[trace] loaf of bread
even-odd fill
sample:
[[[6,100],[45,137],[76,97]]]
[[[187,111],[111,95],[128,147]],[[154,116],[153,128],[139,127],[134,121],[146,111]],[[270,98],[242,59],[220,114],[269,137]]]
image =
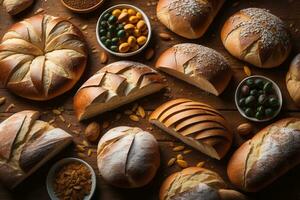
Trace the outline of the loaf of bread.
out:
[[[300,67],[300,54],[298,54],[293,60],[291,64],[286,76],[286,83],[287,89],[291,97],[298,107],[299,106],[300,106]]]
[[[194,85],[205,91],[213,94],[218,96],[224,91],[228,84],[232,76],[232,72],[230,67],[228,63],[224,57],[220,54],[214,50],[200,45],[188,43],[183,44],[175,45],[164,52],[159,58],[155,66],[160,70],[161,70],[182,80]]]
[[[226,21],[221,32],[221,39],[226,49],[235,57],[261,68],[270,68],[279,66],[286,60],[291,50],[291,45],[290,34],[288,28],[283,21],[271,13],[267,10],[258,8],[247,8],[236,13]]]
[[[221,177],[216,173],[207,169],[195,167],[190,167],[178,172],[174,173],[167,178],[162,185],[160,191],[160,200],[245,200],[248,198],[235,190],[227,189],[227,186]]]
[[[160,106],[153,112],[149,118],[150,122],[154,124],[187,144],[207,155],[216,159],[220,159],[224,157],[231,145],[233,136],[231,129],[222,115],[209,105],[187,99],[175,99],[177,100],[172,100]]]
[[[23,11],[30,6],[31,6],[34,1],[35,0],[4,0],[3,3],[3,5],[7,12],[11,15],[15,15]]]
[[[105,133],[99,142],[97,152],[97,162],[100,173],[104,180],[115,186],[123,188],[136,188],[144,186],[152,180],[156,173],[160,165],[160,155],[158,143],[154,137],[149,133],[137,127],[132,127],[121,126],[112,129]]]
[[[0,181],[8,187],[12,189],[33,173],[42,165],[63,149],[68,144],[72,141],[72,136],[67,133],[63,130],[59,128],[55,128],[48,123],[40,120],[38,120],[40,112],[27,110],[27,111],[18,112],[7,119],[0,124]]]
[[[203,1],[195,0],[159,0],[157,6],[157,16],[161,23],[163,24],[172,31],[181,36],[189,39],[193,39],[200,38],[206,31],[212,22],[225,0],[207,0]]]
[[[140,63],[125,61],[120,61],[108,65],[99,71],[83,84],[77,92],[74,98],[74,107],[78,120],[83,120],[116,108],[128,103],[135,101],[137,99],[156,92],[160,90],[166,86],[166,81],[164,77],[149,67]]]
[[[245,142],[233,155],[229,162],[227,171],[230,181],[243,190],[251,192],[256,192],[264,188],[270,184],[276,179],[298,164],[300,163],[300,119],[296,118],[286,118],[270,125],[260,131],[251,139]]]
[[[36,100],[47,100],[55,97],[71,89],[81,76],[85,68],[87,59],[87,49],[81,32],[67,20],[60,18],[47,15],[37,15],[13,25],[3,37],[0,47],[0,79],[1,83],[14,93],[25,98]]]

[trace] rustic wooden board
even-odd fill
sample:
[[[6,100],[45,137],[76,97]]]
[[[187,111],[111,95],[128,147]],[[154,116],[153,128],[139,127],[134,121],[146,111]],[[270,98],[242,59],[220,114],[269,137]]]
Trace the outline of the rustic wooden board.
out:
[[[145,61],[143,54],[130,58],[130,60],[140,61],[152,67],[162,51],[175,44],[186,42],[192,42],[208,46],[221,52],[229,61],[234,71],[234,77],[225,92],[219,97],[208,94],[188,84],[166,75],[170,90],[165,90],[138,101],[147,111],[151,111],[164,102],[172,98],[185,97],[208,103],[220,110],[234,128],[241,123],[247,121],[237,112],[234,102],[234,92],[237,85],[246,76],[243,71],[244,63],[232,58],[224,48],[220,40],[219,33],[223,23],[228,17],[241,8],[254,7],[267,8],[290,24],[293,38],[293,51],[289,59],[279,69],[265,70],[258,69],[249,65],[253,73],[267,76],[279,84],[282,91],[284,102],[283,110],[277,119],[289,116],[300,117],[299,110],[292,101],[287,92],[285,84],[285,74],[291,60],[300,49],[300,34],[297,30],[300,26],[300,1],[272,0],[252,0],[232,1],[228,0],[203,38],[196,40],[187,40],[171,33],[174,40],[168,42],[160,40],[158,36],[159,32],[170,32],[155,19],[155,5],[149,5],[149,2],[156,2],[157,0],[136,1],[132,0],[107,0],[104,6],[98,10],[90,14],[79,15],[66,10],[61,4],[59,0],[40,0],[26,12],[14,18],[9,17],[1,7],[0,14],[0,37],[4,34],[9,26],[23,18],[31,16],[40,8],[44,9],[45,13],[57,16],[70,17],[72,22],[80,27],[88,25],[87,29],[83,31],[88,43],[90,51],[89,62],[85,73],[80,81],[73,90],[49,102],[35,102],[17,97],[2,87],[0,87],[0,96],[5,96],[7,100],[6,104],[0,107],[0,122],[15,112],[27,109],[33,109],[41,111],[43,120],[49,121],[55,118],[55,125],[71,132],[74,136],[74,143],[82,143],[83,135],[74,134],[74,130],[81,132],[89,121],[95,120],[101,123],[109,121],[110,125],[104,132],[110,128],[121,125],[138,126],[144,129],[151,127],[146,118],[137,123],[130,121],[126,115],[122,114],[119,120],[115,119],[118,113],[122,113],[133,106],[133,103],[111,112],[82,123],[78,123],[73,115],[72,98],[79,86],[89,77],[103,66],[99,61],[99,53],[91,52],[96,50],[101,51],[95,37],[95,28],[98,17],[105,8],[120,3],[131,3],[141,8],[152,18],[153,36],[150,46],[155,48],[155,58],[149,61]],[[159,141],[162,157],[161,167],[155,179],[145,188],[130,190],[117,189],[106,184],[99,175],[97,177],[97,190],[94,199],[111,200],[125,200],[140,199],[151,200],[158,199],[159,187],[166,176],[173,172],[181,170],[176,166],[166,168],[166,164],[171,157],[176,155],[172,150],[171,143],[180,144],[180,142],[157,128],[153,127],[152,133]],[[45,182],[47,172],[54,162],[64,157],[73,156],[78,156],[74,150],[76,145],[73,144],[47,164],[12,192],[0,187],[0,199],[44,200],[49,199],[46,189]],[[278,180],[270,187],[259,193],[249,194],[253,199],[296,200],[300,199],[299,183],[300,173],[299,166]],[[221,161],[217,161],[195,151],[185,157],[191,166],[200,161],[205,161],[207,168],[215,170],[226,180],[226,164],[231,154],[246,138],[241,138],[236,135],[236,139],[230,153]],[[61,106],[65,108],[63,116],[67,122],[64,122],[50,111]],[[95,155],[82,158],[90,163],[98,174]],[[256,131],[267,125],[267,122],[262,124],[255,124]],[[109,63],[119,60],[121,59],[110,55]],[[16,107],[6,112],[6,108],[13,103]],[[91,144],[91,148],[96,149],[96,144]],[[68,124],[72,125],[68,128]]]

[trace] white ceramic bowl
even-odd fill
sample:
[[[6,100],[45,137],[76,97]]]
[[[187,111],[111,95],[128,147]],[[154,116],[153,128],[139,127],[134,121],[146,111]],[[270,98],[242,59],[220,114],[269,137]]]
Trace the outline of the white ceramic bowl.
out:
[[[250,76],[242,80],[239,84],[235,92],[235,103],[238,110],[241,115],[245,118],[255,122],[264,122],[269,121],[273,119],[280,113],[282,106],[282,94],[280,89],[276,83],[270,79],[264,76],[256,75],[252,75],[254,76]],[[240,91],[242,86],[246,81],[247,80],[251,78],[260,78],[267,81],[271,82],[273,85],[273,87],[278,98],[279,102],[279,107],[275,114],[271,117],[267,118],[261,120],[253,117],[248,117],[240,107],[238,104],[238,100],[239,94]]]
[[[96,177],[95,173],[93,169],[89,164],[84,161],[80,159],[74,158],[66,158],[59,161],[55,164],[52,167],[49,172],[47,176],[46,184],[48,193],[51,199],[52,200],[59,200],[55,194],[53,185],[55,176],[58,171],[59,170],[65,165],[69,163],[78,162],[84,164],[89,170],[91,174],[92,185],[91,188],[90,194],[83,199],[86,200],[90,200],[92,197],[95,191],[96,185]]]
[[[97,22],[96,29],[96,37],[98,42],[101,47],[111,54],[121,57],[129,57],[137,54],[141,52],[146,48],[150,41],[152,33],[152,30],[149,18],[148,17],[142,10],[135,6],[128,4],[119,4],[114,6],[113,6],[104,11],[100,16]],[[146,42],[142,47],[137,50],[133,52],[123,53],[115,52],[109,49],[101,42],[99,32],[99,26],[100,22],[103,17],[107,12],[111,12],[113,10],[118,8],[120,9],[127,8],[131,8],[141,13],[147,26],[148,30],[148,37]]]

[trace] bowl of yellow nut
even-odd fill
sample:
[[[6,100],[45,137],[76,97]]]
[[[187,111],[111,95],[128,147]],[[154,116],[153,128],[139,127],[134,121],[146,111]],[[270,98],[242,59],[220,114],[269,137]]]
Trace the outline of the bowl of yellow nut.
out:
[[[111,7],[103,12],[99,18],[97,24],[96,28],[96,32],[97,40],[101,47],[111,54],[122,57],[127,57],[135,55],[143,51],[148,44],[150,40],[151,36],[151,25],[149,19],[145,13],[140,9],[132,5],[126,4],[120,4],[115,6]]]

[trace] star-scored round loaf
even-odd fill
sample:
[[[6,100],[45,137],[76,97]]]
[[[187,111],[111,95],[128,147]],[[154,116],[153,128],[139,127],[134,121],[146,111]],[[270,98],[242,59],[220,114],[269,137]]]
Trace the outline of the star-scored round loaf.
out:
[[[14,93],[25,98],[42,101],[53,98],[71,89],[81,76],[85,68],[87,59],[87,49],[82,34],[78,28],[65,19],[48,15],[37,15],[14,24],[3,37],[0,46],[0,79],[1,83]]]

